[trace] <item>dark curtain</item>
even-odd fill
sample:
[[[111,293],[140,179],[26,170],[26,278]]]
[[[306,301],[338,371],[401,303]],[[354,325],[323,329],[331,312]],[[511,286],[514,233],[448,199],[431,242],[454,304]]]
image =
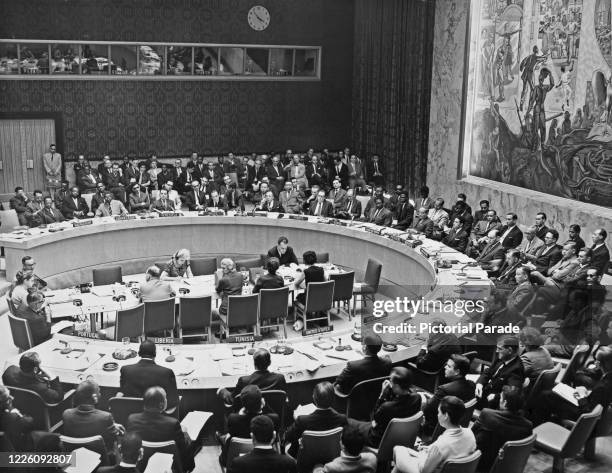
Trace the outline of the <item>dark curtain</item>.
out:
[[[352,128],[354,149],[368,160],[374,154],[379,154],[383,162],[387,187],[396,183],[407,185],[411,195],[418,194],[419,187],[424,184],[426,178],[434,21],[435,5],[434,0],[356,0],[355,16],[354,67]]]

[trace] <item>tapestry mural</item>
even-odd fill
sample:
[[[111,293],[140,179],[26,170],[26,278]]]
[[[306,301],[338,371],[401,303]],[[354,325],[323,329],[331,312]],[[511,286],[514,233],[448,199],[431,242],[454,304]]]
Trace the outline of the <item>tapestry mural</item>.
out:
[[[469,73],[466,92],[464,124],[463,173],[533,190],[608,207],[612,206],[612,99],[611,0],[477,0],[472,2],[470,25]]]

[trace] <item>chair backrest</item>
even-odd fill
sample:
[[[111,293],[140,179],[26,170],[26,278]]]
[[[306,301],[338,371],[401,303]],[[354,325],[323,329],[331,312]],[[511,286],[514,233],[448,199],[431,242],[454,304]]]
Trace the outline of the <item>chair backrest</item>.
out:
[[[258,320],[259,294],[254,294],[250,295],[244,295],[228,296],[227,317],[227,323],[228,327],[247,327],[256,325]]]
[[[122,282],[122,268],[119,266],[114,266],[112,267],[93,269],[93,285],[96,286],[107,285]]]
[[[306,289],[306,296],[305,311],[306,313],[327,311],[332,308],[335,282],[331,280],[329,281],[308,283]]]
[[[15,314],[17,311],[16,307],[12,300],[11,296],[12,294],[12,289],[7,295],[6,300],[9,310],[12,314]]]
[[[328,263],[329,261],[329,253],[327,252],[324,252],[320,253],[316,253],[317,264],[318,263]]]
[[[195,259],[190,260],[190,265],[192,272],[194,276],[205,275],[210,275],[214,274],[217,269],[217,261],[216,257],[207,258]]]
[[[536,434],[532,434],[524,439],[513,441],[508,441],[501,447],[489,473],[522,473],[536,441]]]
[[[159,442],[142,441],[143,455],[138,464],[138,471],[145,471],[149,460],[152,455],[157,452],[172,454],[174,458],[172,471],[176,473],[182,471],[179,452],[174,440]]]
[[[343,427],[338,427],[325,431],[314,431],[308,430],[304,431],[300,440],[300,444],[297,455],[298,471],[310,471],[315,464],[324,464],[340,456],[340,443]]]
[[[79,448],[83,447],[100,454],[100,466],[104,466],[109,465],[109,458],[105,443],[101,435],[97,435],[89,437],[80,438],[76,437],[71,437],[64,435],[60,435],[60,439],[62,443],[62,447],[65,452],[71,452]]]
[[[117,311],[115,330],[115,341],[120,341],[122,338],[127,337],[132,338],[141,336],[144,332],[144,313],[145,315],[144,302],[134,307]]]
[[[275,413],[279,416],[280,424],[282,430],[285,424],[285,420],[287,407],[287,401],[288,397],[286,392],[282,390],[261,390],[262,397],[265,401],[266,405]]]
[[[12,231],[14,227],[16,227],[20,225],[16,210],[12,209],[6,210],[0,210],[0,227],[2,228],[2,232],[8,232]]]
[[[532,387],[526,400],[526,406],[530,406],[538,397],[544,391],[550,390],[554,387],[555,381],[559,373],[561,368],[561,364],[559,363],[552,368],[547,370],[543,370],[538,376]]]
[[[354,270],[350,272],[347,272],[334,274],[330,274],[329,279],[335,282],[333,297],[333,301],[343,301],[350,300],[353,295],[353,288],[355,276]]]
[[[212,296],[206,296],[196,297],[188,296],[184,296],[179,298],[179,314],[181,329],[186,330],[191,330],[200,329],[204,330],[211,326],[212,318]]]
[[[465,411],[463,415],[460,420],[460,426],[467,428],[473,416],[474,412],[477,402],[477,398],[474,398],[469,401],[465,403]]]
[[[592,411],[581,415],[576,422],[571,430],[561,451],[561,456],[564,458],[568,458],[577,455],[584,446],[587,440],[591,434],[597,422],[601,416],[603,411],[602,406],[598,404]]]
[[[167,299],[148,301],[144,301],[144,331],[145,335],[164,330],[170,330],[174,328],[175,322],[175,298],[173,297]]]
[[[609,405],[603,413],[593,432],[593,437],[603,437],[608,436],[612,434],[612,405]]]
[[[238,270],[242,267],[246,268],[247,269],[263,266],[263,262],[260,256],[256,258],[253,258],[235,261],[235,265],[237,270]]]
[[[373,288],[375,293],[376,291],[377,293],[382,270],[382,263],[376,260],[369,258],[367,264],[364,279],[365,284]]]
[[[250,280],[254,285],[258,278],[265,274],[265,270],[263,268],[257,267],[255,268],[249,268]]]
[[[14,345],[22,351],[29,350],[34,346],[31,332],[28,321],[24,319],[16,317],[10,312],[8,314],[10,327]]]
[[[356,384],[351,390],[348,396],[346,413],[347,417],[366,421],[370,420],[369,417],[379,396],[382,383],[388,377],[380,377],[362,381]]]
[[[253,449],[252,438],[248,438],[230,437],[227,453],[226,463],[225,468],[229,467],[233,459],[243,454],[249,453]]]
[[[143,410],[143,398],[125,397],[113,397],[108,400],[109,409],[116,423],[126,426],[127,424],[129,415],[142,412]]]
[[[33,428],[39,430],[50,430],[50,424],[48,408],[45,402],[39,394],[33,391],[16,387],[7,386],[13,397],[13,406],[23,413],[28,415],[34,419],[34,424]]]
[[[471,362],[475,359],[478,354],[478,352],[476,351],[469,351],[462,354]]]
[[[569,363],[562,377],[561,382],[571,385],[576,371],[584,365],[589,355],[590,351],[590,347],[587,345],[579,345],[575,348]]]
[[[377,455],[379,463],[392,460],[393,456],[393,448],[397,445],[413,448],[416,438],[418,434],[423,415],[422,410],[412,416],[407,418],[395,418],[390,421],[386,428],[381,440]]]
[[[457,459],[449,460],[444,463],[439,473],[475,473],[481,456],[480,450],[476,450],[475,452],[468,456]]]
[[[286,318],[288,314],[288,308],[289,286],[275,289],[260,289],[259,312],[259,319],[262,320],[281,317]]]

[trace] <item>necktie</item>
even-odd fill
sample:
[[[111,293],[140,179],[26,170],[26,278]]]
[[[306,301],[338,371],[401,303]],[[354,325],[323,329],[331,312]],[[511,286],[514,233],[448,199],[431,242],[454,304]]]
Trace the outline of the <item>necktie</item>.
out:
[[[199,193],[197,189],[194,189],[194,194],[196,206],[198,206],[200,205],[198,193]]]
[[[374,215],[374,222],[377,219],[381,210],[382,209],[377,209]]]
[[[378,173],[379,173],[378,165],[376,161],[375,163],[375,172]]]
[[[353,204],[352,200],[349,200],[348,202],[347,213],[351,214],[350,213],[352,208],[352,202]]]
[[[339,164],[336,169],[337,169],[337,173],[339,176],[341,167]]]

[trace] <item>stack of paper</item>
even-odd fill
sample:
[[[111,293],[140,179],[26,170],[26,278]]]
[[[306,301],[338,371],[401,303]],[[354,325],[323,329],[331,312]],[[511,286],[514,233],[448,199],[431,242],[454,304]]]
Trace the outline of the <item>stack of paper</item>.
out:
[[[567,401],[578,407],[578,400],[574,397],[575,389],[568,385],[564,383],[559,383],[553,387],[553,391],[558,395]]]
[[[181,426],[182,430],[186,432],[191,440],[191,441],[195,441],[198,437],[202,429],[208,420],[213,414],[212,412],[200,411],[190,411],[183,419],[181,422]]]
[[[144,473],[172,473],[173,455],[167,453],[155,452],[149,459],[147,466]]]
[[[101,462],[101,455],[86,448],[82,447],[73,451],[75,458],[71,465],[64,468],[65,473],[90,473],[94,471]]]
[[[294,413],[294,418],[296,418],[299,416],[309,415],[313,413],[316,409],[316,407],[314,404],[310,403],[311,404],[303,405],[299,405],[295,408]]]

